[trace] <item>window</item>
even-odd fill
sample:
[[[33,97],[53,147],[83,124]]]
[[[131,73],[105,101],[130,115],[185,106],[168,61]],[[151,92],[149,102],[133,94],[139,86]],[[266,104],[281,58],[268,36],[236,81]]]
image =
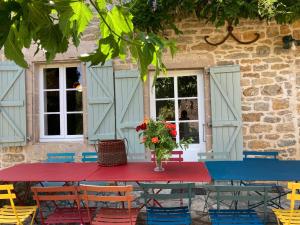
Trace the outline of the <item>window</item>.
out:
[[[83,118],[82,95],[82,76],[81,69],[78,65],[71,66],[49,66],[41,68],[40,91],[40,137],[41,141],[60,140],[72,139],[70,140],[82,139],[83,135]]]

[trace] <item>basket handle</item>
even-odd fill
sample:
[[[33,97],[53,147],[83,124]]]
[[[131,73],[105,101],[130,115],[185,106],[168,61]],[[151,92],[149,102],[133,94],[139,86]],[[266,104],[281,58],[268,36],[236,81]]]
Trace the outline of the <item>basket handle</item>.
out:
[[[126,156],[128,156],[128,139],[127,138],[123,138],[125,146]],[[126,145],[125,143],[126,141]]]

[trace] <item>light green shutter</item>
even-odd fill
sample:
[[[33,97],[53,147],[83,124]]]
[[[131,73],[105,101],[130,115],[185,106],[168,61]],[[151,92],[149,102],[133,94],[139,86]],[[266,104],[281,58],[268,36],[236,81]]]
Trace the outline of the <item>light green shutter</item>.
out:
[[[222,66],[210,68],[211,101],[212,119],[212,132],[213,152],[229,152],[230,158],[234,160],[242,158],[243,145],[242,128],[241,105],[240,73],[240,67],[237,65],[230,66]]]
[[[0,147],[15,146],[24,146],[26,143],[26,103],[25,80],[25,71],[13,63],[9,62],[0,62]]]
[[[88,96],[87,100],[88,106],[88,137],[89,143],[94,143],[98,140],[109,139],[114,139],[115,135],[115,129],[114,106],[114,100],[113,77],[113,70],[111,62],[107,62],[103,67],[99,65],[90,67],[91,66],[87,65],[87,90]]]
[[[116,95],[116,111],[117,133],[118,138],[126,138],[128,141],[128,158],[134,160],[139,160],[145,159],[145,154],[144,145],[140,143],[139,139],[138,134],[135,129],[138,124],[142,121],[144,116],[143,91],[143,84],[140,79],[138,71],[131,70],[129,71],[118,71],[115,73]]]

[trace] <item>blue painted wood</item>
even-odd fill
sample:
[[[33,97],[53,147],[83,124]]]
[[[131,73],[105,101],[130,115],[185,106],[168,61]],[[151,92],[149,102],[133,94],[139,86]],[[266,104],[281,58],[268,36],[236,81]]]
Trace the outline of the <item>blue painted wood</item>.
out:
[[[279,154],[277,151],[268,152],[256,151],[243,151],[244,159],[245,160],[251,159],[250,160],[267,159],[276,160]],[[263,158],[259,156],[264,156]],[[259,157],[261,158],[258,158]]]
[[[97,152],[82,152],[82,157],[81,161],[84,162],[97,162],[98,160],[98,156]]]
[[[47,157],[46,162],[51,163],[60,163],[75,162],[75,153],[47,153]]]

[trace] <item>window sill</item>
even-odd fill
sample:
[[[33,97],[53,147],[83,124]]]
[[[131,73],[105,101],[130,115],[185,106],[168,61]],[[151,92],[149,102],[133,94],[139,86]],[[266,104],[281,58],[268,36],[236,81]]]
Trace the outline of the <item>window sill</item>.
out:
[[[39,142],[41,143],[54,142],[81,142],[81,144],[84,140],[84,138],[82,137],[78,137],[74,138],[40,138]]]

